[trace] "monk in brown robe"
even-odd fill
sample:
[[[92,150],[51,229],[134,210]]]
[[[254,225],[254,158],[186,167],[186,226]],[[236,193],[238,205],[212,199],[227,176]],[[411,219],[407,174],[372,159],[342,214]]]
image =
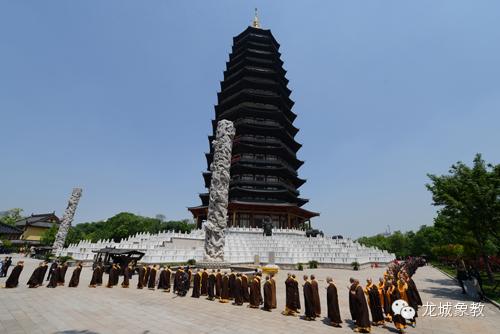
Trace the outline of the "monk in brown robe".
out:
[[[34,270],[27,283],[28,287],[31,288],[36,288],[41,285],[41,283],[40,279],[41,273],[44,269],[44,264],[45,263],[41,262],[38,267]],[[42,279],[43,281],[43,276]]]
[[[261,304],[260,295],[260,282],[259,278],[257,274],[254,274],[250,288],[249,303],[248,307],[253,308],[259,308],[260,304]]]
[[[114,285],[115,280],[118,275],[118,269],[116,264],[114,263],[113,263],[109,271],[108,280],[108,282],[106,286],[108,288],[112,288]]]
[[[273,300],[272,302],[273,295],[272,297],[273,292],[272,291],[273,289],[271,281],[270,283],[270,278],[271,277],[267,276],[265,278],[265,282],[263,287],[264,295],[264,303],[263,310],[271,312],[272,306]]]
[[[389,281],[387,282],[386,283],[387,289],[386,293],[388,302],[392,307],[392,302],[393,303],[397,300],[401,299],[401,296],[397,287],[392,284],[393,283]],[[397,330],[401,333],[403,333],[406,328],[406,320],[399,314],[394,314],[391,307],[389,307],[389,311],[388,311]]]
[[[207,299],[212,301],[213,300],[215,299],[215,291],[216,277],[215,270],[212,270],[208,277],[207,292],[208,296]]]
[[[138,277],[137,289],[143,289],[144,285],[145,278],[146,272],[147,269],[146,269],[144,265],[139,266]]]
[[[193,285],[192,296],[190,296],[194,298],[198,298],[200,297],[201,281],[201,273],[199,270],[194,274],[193,281]]]
[[[47,276],[47,281],[50,281],[50,279],[54,270],[57,268],[58,264],[58,262],[57,261],[53,261],[51,265],[49,270],[49,274]]]
[[[233,305],[235,305],[239,306],[243,305],[242,290],[242,285],[241,274],[239,273],[235,275],[237,276],[236,277],[234,285],[234,292],[233,290],[234,297],[234,301]]]
[[[349,294],[349,308],[352,320],[355,324],[357,316],[356,315],[355,302],[354,298],[356,286],[354,283],[355,283],[355,279],[351,277],[349,280],[350,281],[350,285],[348,286]]]
[[[166,291],[164,292],[170,292],[171,286],[171,279],[172,271],[170,267],[171,266],[167,266],[165,277],[166,276],[165,286],[166,284]]]
[[[93,272],[93,273],[89,287],[94,288],[98,285],[99,279],[100,275],[101,277],[102,269],[101,267],[98,263]]]
[[[235,289],[235,283],[236,277],[235,273],[231,270],[231,272],[229,275],[229,299],[232,300],[234,299]]]
[[[365,296],[364,291],[360,284],[358,280],[354,280],[354,287],[350,289],[350,292],[353,296],[352,300],[354,312],[356,317],[355,320],[356,324],[354,330],[358,332],[369,333],[371,330],[368,307]]]
[[[276,282],[274,278],[274,274],[271,273],[270,276],[270,282],[272,286],[272,302],[271,307],[272,309],[276,309],[277,307],[276,287]]]
[[[327,297],[328,317],[333,327],[341,327],[340,323],[342,322],[340,315],[340,310],[338,301],[338,297],[337,288],[334,283],[332,277],[327,277],[326,281],[328,285],[327,286]]]
[[[68,267],[68,265],[65,261],[60,268],[60,271],[58,277],[58,282],[57,284],[61,286],[64,286],[65,282],[65,277]]]
[[[208,277],[209,275],[207,271],[207,268],[204,268],[201,274],[201,296],[207,296],[208,292]]]
[[[310,281],[313,291],[313,296],[314,310],[317,317],[319,317],[321,314],[321,309],[319,293],[319,286],[317,280],[316,280],[314,275],[311,275],[311,281]]]
[[[173,290],[176,294],[179,288],[180,278],[182,275],[183,274],[182,269],[180,266],[176,271],[175,275],[174,276]]]
[[[48,263],[49,262],[45,261],[43,263],[43,269],[40,273],[39,280],[39,286],[43,286],[43,282],[45,277],[45,275],[48,269]]]
[[[229,278],[226,272],[224,275],[222,278],[222,282],[221,293],[220,302],[223,303],[228,303],[229,301]]]
[[[160,290],[166,291],[167,289],[166,280],[167,272],[164,266],[162,266],[160,272],[158,282],[157,289]]]
[[[127,266],[125,266],[123,274],[123,280],[121,284],[122,288],[129,288],[130,282],[130,274],[133,270],[132,265],[130,264]]]
[[[244,303],[248,303],[250,299],[249,294],[249,287],[248,278],[245,274],[241,274],[241,283],[242,299]]]
[[[298,297],[298,290],[296,295],[294,280],[291,273],[287,273],[287,278],[285,281],[285,308],[282,314],[288,316],[294,316],[298,313],[298,308],[296,302],[297,301],[296,297]],[[298,284],[297,287],[298,289]],[[300,305],[300,300],[299,303]]]
[[[189,266],[187,266],[187,270],[186,268],[188,274],[188,278],[189,282],[191,282],[192,274],[193,274],[192,271]]]
[[[376,326],[384,324],[384,319],[382,305],[380,304],[380,300],[378,287],[374,285],[371,279],[367,279],[367,283],[365,287],[364,291],[367,297],[371,315],[372,315],[372,323]]]
[[[304,278],[303,292],[304,296],[305,314],[305,320],[311,321],[316,319],[316,315],[314,301],[314,293],[313,288],[309,279],[307,275],[304,275],[303,280]]]
[[[218,270],[217,268],[217,273],[215,277],[216,278],[215,291],[215,295],[217,299],[220,299],[221,295],[222,285],[222,275],[219,268]]]
[[[155,290],[156,282],[157,267],[155,264],[150,270],[150,272],[148,282],[148,289],[151,290]]]
[[[415,311],[415,315],[413,319],[409,319],[410,324],[412,327],[416,327],[416,317],[418,317],[418,307],[423,305],[422,301],[415,283],[409,275],[405,272],[404,271],[402,276],[407,286],[407,294],[408,302],[409,306],[413,308]]]
[[[151,271],[151,267],[152,266],[148,265],[147,264],[146,269],[143,279],[143,286],[145,286],[147,287],[149,282],[149,278]]]
[[[24,266],[24,262],[22,261],[18,261],[16,266],[14,267],[5,283],[5,288],[15,288],[18,286],[19,282],[19,277],[22,271]]]
[[[52,272],[49,282],[49,283],[47,286],[47,288],[55,288],[59,285],[58,282],[60,281],[59,278],[59,274],[60,276],[62,266],[59,264]]]
[[[78,262],[73,272],[68,286],[71,287],[77,287],[79,283],[79,280],[82,268],[82,262]]]
[[[263,298],[261,289],[262,273],[260,272],[257,273],[258,285],[258,291],[257,289],[258,298],[260,302],[261,306],[263,303]]]

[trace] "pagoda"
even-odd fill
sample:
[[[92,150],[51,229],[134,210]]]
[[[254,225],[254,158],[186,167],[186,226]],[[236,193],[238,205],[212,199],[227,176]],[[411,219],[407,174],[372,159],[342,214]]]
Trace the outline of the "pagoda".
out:
[[[208,168],[203,174],[205,186],[208,190],[211,183],[210,165],[213,159],[213,149],[211,144],[214,139],[218,121],[224,119],[232,121],[237,129],[233,142],[232,157],[230,173],[231,177],[229,188],[228,227],[261,227],[263,220],[270,218],[274,228],[307,229],[310,225],[310,219],[320,214],[301,208],[308,200],[299,197],[299,189],[306,181],[298,177],[297,171],[304,162],[297,158],[297,151],[302,147],[294,138],[299,130],[292,124],[297,115],[291,111],[294,103],[290,98],[291,90],[287,88],[286,72],[283,68],[283,62],[280,58],[279,45],[270,30],[262,29],[256,14],[252,25],[233,39],[233,45],[218,95],[218,103],[215,107],[215,118],[212,122],[213,134],[209,136],[210,152],[205,154]],[[209,192],[199,194],[202,205],[187,208],[193,214],[199,229],[208,216]]]

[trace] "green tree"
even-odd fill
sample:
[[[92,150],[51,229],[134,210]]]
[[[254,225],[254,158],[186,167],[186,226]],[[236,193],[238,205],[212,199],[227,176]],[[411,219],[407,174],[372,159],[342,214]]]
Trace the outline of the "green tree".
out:
[[[452,165],[448,175],[440,176],[429,174],[431,183],[426,186],[433,196],[433,205],[441,207],[435,222],[435,226],[446,231],[457,238],[461,244],[469,238],[473,241],[472,248],[476,247],[479,255],[483,258],[489,280],[493,281],[493,274],[487,257],[492,250],[486,246],[494,239],[497,246],[500,242],[500,165],[486,164],[479,153],[474,159],[472,168],[461,162]]]
[[[6,213],[4,216],[0,217],[0,222],[11,225],[15,225],[15,222],[23,218],[21,214],[23,210],[23,209],[18,208],[14,208],[9,210],[8,210],[4,213]]]
[[[50,228],[43,232],[43,233],[40,240],[41,244],[48,246],[50,246],[54,243],[56,235],[58,231],[58,225],[56,224],[52,224],[52,225]]]

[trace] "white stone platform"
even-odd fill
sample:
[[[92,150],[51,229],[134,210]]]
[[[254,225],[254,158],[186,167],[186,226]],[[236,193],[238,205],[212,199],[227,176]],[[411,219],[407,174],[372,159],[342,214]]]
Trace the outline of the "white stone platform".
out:
[[[326,267],[334,265],[343,266],[350,266],[352,262],[356,261],[362,265],[373,263],[387,263],[395,258],[394,254],[376,248],[363,246],[356,242],[349,239],[333,239],[329,236],[319,237],[306,237],[305,232],[300,230],[274,229],[272,236],[263,236],[262,229],[256,228],[226,228],[225,261],[232,264],[245,264],[254,263],[255,256],[258,255],[261,263],[269,263],[269,252],[275,252],[275,263],[279,265],[294,265],[300,263],[306,263],[313,260]],[[192,258],[198,262],[203,261],[204,249],[204,231],[199,229],[188,233],[178,233],[167,231],[156,234],[143,233],[132,236],[118,243],[108,240],[103,240],[93,243],[86,241],[71,245],[60,253],[64,256],[72,256],[75,260],[92,261],[95,254],[91,251],[107,247],[122,249],[133,249],[145,252],[142,262],[147,263],[161,263],[184,262]]]

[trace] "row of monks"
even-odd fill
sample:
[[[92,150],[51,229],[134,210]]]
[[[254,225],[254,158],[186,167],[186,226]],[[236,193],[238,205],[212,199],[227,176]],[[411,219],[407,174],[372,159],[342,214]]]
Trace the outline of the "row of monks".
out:
[[[135,269],[132,265],[122,268],[117,264],[112,264],[105,287],[110,288],[119,285],[119,275],[123,274],[122,287],[128,289],[133,273],[138,272],[137,289],[147,288],[151,290],[157,289],[166,292],[172,291],[180,296],[186,296],[191,288],[191,297],[198,298],[206,296],[207,300],[217,300],[223,304],[232,301],[234,305],[240,306],[247,302],[249,308],[261,308],[268,312],[277,308],[276,289],[276,281],[273,274],[267,275],[262,286],[262,273],[257,271],[250,274],[201,269],[194,271],[187,267],[180,267],[174,272],[168,267],[138,265]],[[415,310],[415,317],[408,321],[409,325],[415,327],[418,308],[422,303],[418,290],[412,278],[419,264],[411,259],[403,264],[392,262],[377,284],[368,279],[364,288],[356,278],[350,278],[349,293],[349,308],[355,332],[371,332],[371,326],[379,326],[392,321],[396,329],[402,333],[407,326],[407,320],[399,314],[394,314],[391,306],[396,300],[403,299]],[[314,275],[304,275],[302,285],[304,304],[304,319],[310,321],[321,316],[321,307],[318,282]],[[285,308],[282,314],[289,316],[297,316],[301,307],[299,288],[300,284],[295,275],[289,273],[285,281],[286,301]],[[342,320],[340,314],[337,286],[331,277],[327,277],[326,284],[327,315],[332,326],[341,327]],[[53,263],[49,271],[47,287],[52,288],[65,285],[65,277],[68,266],[64,263]],[[43,285],[44,278],[48,268],[48,262],[42,262],[33,272],[26,284],[32,289]],[[6,288],[17,287],[20,274],[24,266],[21,260],[12,271],[6,282]],[[94,288],[103,285],[104,270],[100,263],[94,269],[89,287]],[[75,287],[79,285],[82,263],[78,263],[73,271],[68,287]]]

